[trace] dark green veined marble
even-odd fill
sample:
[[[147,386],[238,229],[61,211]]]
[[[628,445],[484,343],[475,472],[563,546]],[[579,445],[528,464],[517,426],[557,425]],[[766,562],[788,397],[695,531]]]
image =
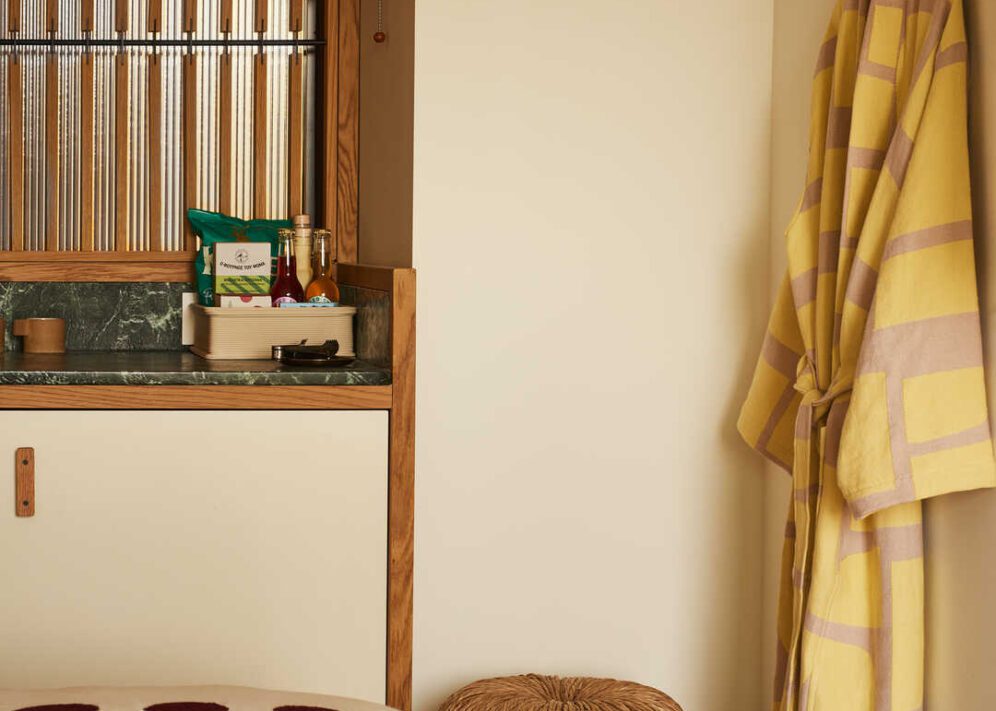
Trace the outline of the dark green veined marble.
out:
[[[34,355],[9,352],[0,356],[0,385],[386,385],[392,383],[389,369],[358,360],[344,368],[311,368],[284,366],[272,360],[244,361],[210,361],[186,352],[78,352],[61,355]]]
[[[67,319],[67,351],[183,351],[181,343],[181,293],[192,290],[190,285],[175,283],[44,283],[36,282],[14,283],[0,283],[0,318],[6,319],[5,349],[21,350],[20,338],[12,338],[11,327],[13,319],[35,317],[57,317]]]
[[[341,303],[357,307],[357,315],[354,321],[355,332],[354,336],[355,348],[358,357],[376,364],[389,365],[391,361],[391,296],[386,292],[343,285],[341,289]]]

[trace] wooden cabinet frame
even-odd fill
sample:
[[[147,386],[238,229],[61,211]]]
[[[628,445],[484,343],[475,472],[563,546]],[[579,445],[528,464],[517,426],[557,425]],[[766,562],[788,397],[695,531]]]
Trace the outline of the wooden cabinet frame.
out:
[[[47,386],[25,385],[0,386],[0,410],[66,409],[163,410],[291,409],[304,410],[388,410],[389,418],[388,553],[386,704],[404,711],[411,710],[412,678],[414,515],[416,278],[414,270],[341,264],[338,277],[342,284],[389,293],[391,300],[391,386]]]

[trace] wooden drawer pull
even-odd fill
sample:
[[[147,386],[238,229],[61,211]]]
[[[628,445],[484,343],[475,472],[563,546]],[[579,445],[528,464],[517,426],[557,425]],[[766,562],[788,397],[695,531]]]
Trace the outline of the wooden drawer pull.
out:
[[[16,452],[15,470],[16,474],[16,497],[15,504],[17,517],[32,517],[35,512],[35,501],[34,480],[35,458],[33,448],[18,448]]]

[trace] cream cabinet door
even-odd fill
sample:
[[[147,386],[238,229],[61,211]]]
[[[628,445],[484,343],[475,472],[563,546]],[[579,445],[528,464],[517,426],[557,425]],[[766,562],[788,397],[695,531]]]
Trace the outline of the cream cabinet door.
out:
[[[383,703],[385,694],[388,422],[386,412],[5,412],[0,416],[0,546],[0,687],[40,688],[85,685],[181,685],[226,684],[336,694]],[[36,461],[36,516],[15,518],[14,453],[18,447],[33,447]]]

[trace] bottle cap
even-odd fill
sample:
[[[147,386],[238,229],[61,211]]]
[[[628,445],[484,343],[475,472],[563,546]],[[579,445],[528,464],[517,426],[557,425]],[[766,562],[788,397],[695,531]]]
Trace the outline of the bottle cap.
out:
[[[293,225],[296,227],[311,227],[311,217],[306,214],[300,214],[296,215],[292,218]]]

